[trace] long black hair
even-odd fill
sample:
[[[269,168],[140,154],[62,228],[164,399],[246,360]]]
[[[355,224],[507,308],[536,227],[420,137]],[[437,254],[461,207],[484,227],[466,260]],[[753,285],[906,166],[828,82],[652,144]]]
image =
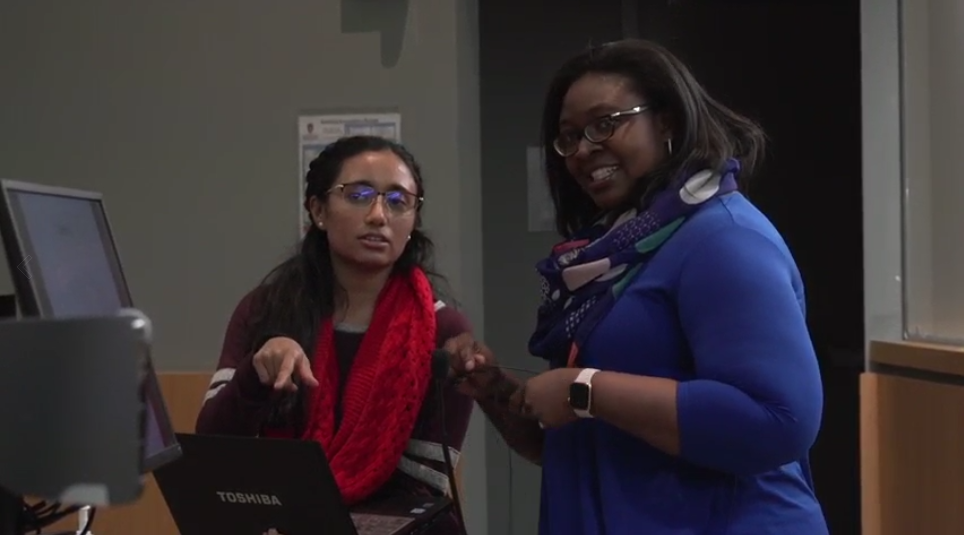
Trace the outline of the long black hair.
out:
[[[550,192],[555,206],[557,232],[566,237],[596,221],[601,214],[589,196],[582,190],[566,168],[564,159],[554,151],[553,142],[560,132],[559,121],[565,95],[576,80],[589,73],[621,74],[632,82],[637,93],[644,97],[654,113],[665,115],[672,130],[674,153],[647,176],[639,180],[631,202],[645,205],[652,194],[665,188],[684,170],[721,169],[728,158],[739,158],[741,165],[740,180],[744,181],[755,173],[764,156],[766,140],[764,132],[755,122],[734,112],[710,96],[694,77],[684,63],[662,46],[646,40],[628,39],[591,47],[567,61],[557,72],[549,88],[545,101],[541,128],[545,162]]]

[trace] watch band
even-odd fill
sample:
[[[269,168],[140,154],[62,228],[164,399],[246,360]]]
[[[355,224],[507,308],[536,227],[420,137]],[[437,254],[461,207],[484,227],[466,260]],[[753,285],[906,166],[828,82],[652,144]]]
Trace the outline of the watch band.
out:
[[[592,411],[592,377],[601,370],[590,368],[585,368],[578,374],[574,382],[576,383],[585,385],[587,390],[587,402],[586,409],[582,410],[582,409],[573,408],[575,414],[581,418],[593,418]]]

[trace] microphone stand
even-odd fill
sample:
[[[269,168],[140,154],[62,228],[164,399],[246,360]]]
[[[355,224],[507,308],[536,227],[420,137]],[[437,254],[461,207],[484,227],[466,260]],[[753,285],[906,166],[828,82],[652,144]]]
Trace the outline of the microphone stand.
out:
[[[455,475],[455,470],[450,451],[446,417],[445,412],[445,388],[448,376],[449,364],[448,353],[440,350],[433,353],[433,377],[436,387],[436,393],[439,418],[441,422],[441,444],[451,496],[459,525],[461,535],[467,535],[458,486]]]

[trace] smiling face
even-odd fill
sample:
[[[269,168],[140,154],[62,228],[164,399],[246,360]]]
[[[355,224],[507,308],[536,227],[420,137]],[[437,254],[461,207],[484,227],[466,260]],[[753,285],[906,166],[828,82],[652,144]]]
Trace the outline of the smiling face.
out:
[[[658,115],[646,110],[640,112],[631,110],[648,105],[645,98],[637,93],[629,79],[621,75],[601,73],[589,73],[576,80],[566,93],[559,119],[560,132],[559,139],[567,139],[576,143],[573,153],[565,157],[566,167],[582,189],[589,195],[598,207],[606,210],[615,208],[627,202],[639,180],[657,167],[668,156],[666,140],[671,139],[671,134]],[[588,129],[589,138],[599,139],[598,132],[613,134],[595,144],[582,135]]]
[[[401,158],[389,150],[365,152],[344,161],[339,174],[325,200],[314,197],[311,201],[311,210],[314,221],[327,233],[333,262],[367,270],[383,270],[391,267],[404,251],[410,236],[415,227],[418,203],[418,185],[411,171]]]

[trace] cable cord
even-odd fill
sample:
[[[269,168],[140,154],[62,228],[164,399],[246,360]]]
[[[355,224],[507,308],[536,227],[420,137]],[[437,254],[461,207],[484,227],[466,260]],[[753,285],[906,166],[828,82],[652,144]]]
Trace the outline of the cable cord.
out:
[[[79,511],[82,508],[78,506],[71,506],[64,508],[59,502],[48,503],[44,500],[34,504],[29,504],[24,501],[23,504],[23,533],[34,533],[39,535],[43,533],[43,529],[70,515]],[[75,531],[64,532],[70,535],[78,535]]]
[[[508,489],[508,502],[507,519],[508,525],[505,533],[508,535],[514,535],[515,531],[514,488],[514,468],[513,457],[515,453],[507,442],[503,441],[506,447],[507,455],[507,473],[508,479],[507,483]],[[501,369],[529,374],[533,376],[537,375],[542,372],[525,368],[500,365]]]
[[[437,394],[439,418],[442,423],[441,428],[442,439],[441,444],[443,452],[443,457],[446,468],[450,491],[461,535],[467,535],[458,486],[455,475],[455,470],[450,451],[445,412],[444,385],[440,380],[437,384]]]
[[[507,513],[508,527],[506,531],[507,535],[514,535],[514,509],[513,505],[514,497],[514,484],[513,461],[514,451],[506,444],[508,460],[508,509]]]

